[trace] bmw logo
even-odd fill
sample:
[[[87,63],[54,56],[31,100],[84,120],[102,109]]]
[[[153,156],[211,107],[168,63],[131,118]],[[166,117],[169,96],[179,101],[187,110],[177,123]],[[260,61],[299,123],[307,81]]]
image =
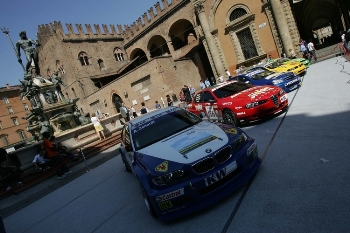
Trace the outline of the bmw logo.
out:
[[[213,151],[209,148],[204,151],[207,153],[211,153]]]

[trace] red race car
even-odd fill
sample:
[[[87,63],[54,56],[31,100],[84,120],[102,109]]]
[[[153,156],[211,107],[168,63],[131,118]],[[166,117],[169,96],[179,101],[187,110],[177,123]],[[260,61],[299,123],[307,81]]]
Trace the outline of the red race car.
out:
[[[197,115],[203,113],[211,120],[223,120],[225,124],[237,125],[240,123],[247,123],[258,120],[266,116],[276,114],[284,110],[288,107],[288,97],[284,90],[278,87],[270,85],[264,86],[255,86],[243,82],[233,81],[228,81],[223,83],[209,87],[197,93],[190,104],[187,105],[187,110]]]

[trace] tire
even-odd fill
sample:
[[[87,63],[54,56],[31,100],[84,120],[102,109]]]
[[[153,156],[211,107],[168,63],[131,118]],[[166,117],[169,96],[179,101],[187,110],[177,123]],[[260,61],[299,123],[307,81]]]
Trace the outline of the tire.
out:
[[[121,154],[121,156],[125,169],[127,172],[131,172],[132,170],[129,164],[126,160],[124,156],[124,155]]]
[[[238,125],[238,123],[237,119],[235,115],[231,110],[227,109],[226,108],[223,112],[223,119],[225,124],[236,126]]]
[[[157,218],[157,215],[154,209],[153,205],[150,201],[148,196],[141,182],[139,180],[139,183],[143,199],[147,209],[148,209],[149,212],[152,217]]]

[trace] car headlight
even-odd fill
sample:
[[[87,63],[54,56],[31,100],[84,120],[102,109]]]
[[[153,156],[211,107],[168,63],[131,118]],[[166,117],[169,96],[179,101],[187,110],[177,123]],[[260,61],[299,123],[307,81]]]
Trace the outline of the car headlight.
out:
[[[267,100],[262,100],[254,102],[253,102],[246,104],[246,107],[247,109],[252,108],[256,106],[260,105],[267,102]]]
[[[246,134],[244,133],[243,133],[239,135],[235,140],[233,144],[233,148],[234,147],[233,149],[236,149],[240,147],[240,146],[246,142],[247,138]]]
[[[153,183],[160,186],[162,185],[166,185],[170,183],[175,180],[180,179],[184,177],[185,173],[183,170],[176,170],[178,171],[171,172],[167,174],[160,176],[159,176],[152,178]]]
[[[279,96],[283,95],[285,92],[282,88],[279,92]]]
[[[276,85],[283,82],[283,80],[279,79],[275,80],[274,80],[271,82],[275,85]]]

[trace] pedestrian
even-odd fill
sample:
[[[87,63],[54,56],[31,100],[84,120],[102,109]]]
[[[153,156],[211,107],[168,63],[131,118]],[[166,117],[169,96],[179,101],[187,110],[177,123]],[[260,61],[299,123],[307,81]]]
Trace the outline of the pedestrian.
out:
[[[314,58],[315,63],[317,61],[316,50],[313,43],[312,42],[311,38],[310,41],[307,46],[310,56],[309,55],[309,60],[310,62],[313,56]]]
[[[267,62],[273,61],[272,60],[272,56],[270,54],[267,60]]]
[[[141,106],[142,106],[140,110],[141,115],[142,114],[144,114],[148,113],[148,109],[145,107],[145,103],[143,102],[142,101]]]
[[[230,71],[227,69],[225,69],[225,73],[226,73],[228,80],[231,76]]]
[[[208,78],[207,78],[204,83],[205,83],[206,88],[207,87],[211,86],[211,84]]]
[[[14,166],[10,166],[8,163],[7,158],[7,152],[4,148],[0,148],[0,155],[1,159],[0,170],[0,184],[2,184],[2,186],[6,187],[6,191],[8,191],[12,189],[12,185],[14,182],[17,186],[22,184],[21,180],[20,182],[21,171]]]
[[[184,93],[182,89],[180,89],[179,97],[181,102],[184,102],[185,101],[185,97]]]
[[[290,58],[293,59],[295,59],[297,57],[294,51],[295,50],[289,49],[290,54]]]
[[[101,141],[102,141],[102,136],[105,140],[105,136],[103,130],[104,132],[103,126],[102,126],[98,117],[97,118],[95,113],[92,113],[91,116],[92,116],[91,118],[91,122],[93,123],[95,130]]]
[[[167,99],[167,105],[169,106],[173,106],[173,102],[170,96],[171,95],[166,95]]]
[[[202,81],[204,80],[200,80],[200,85],[199,83],[201,90],[202,88],[202,90],[206,88],[206,86],[204,82]]]
[[[211,86],[212,86],[216,84],[216,78],[215,80],[214,76],[211,76],[210,80]]]
[[[218,80],[221,84],[222,82],[223,84],[224,80],[223,76],[219,74]],[[229,77],[230,79],[230,76]]]
[[[138,117],[138,116],[134,107],[132,105],[130,109],[131,111],[131,113],[133,117],[134,118]]]
[[[124,124],[130,120],[130,117],[129,112],[124,103],[120,104],[122,105],[119,110],[120,110],[120,114],[119,119],[122,124]]]
[[[155,108],[157,109],[161,109],[161,105],[157,102],[159,101],[155,101]]]
[[[347,42],[346,37],[346,33],[344,30],[342,33],[341,31],[341,36],[342,44],[345,50],[345,53],[348,53],[349,51],[348,43]]]
[[[41,149],[43,150],[40,150],[39,152],[34,158],[32,162],[35,166],[37,171],[38,170],[45,171],[50,164],[50,160],[45,158],[44,159],[45,150]]]
[[[193,87],[190,85],[189,87],[191,98],[194,98],[195,92],[196,92],[194,87]]]
[[[73,172],[71,171],[70,171],[68,167],[64,162],[62,158],[58,153],[58,152],[55,148],[52,143],[49,139],[51,135],[50,134],[49,132],[45,132],[42,134],[43,138],[43,148],[45,151],[47,159],[50,159],[50,162],[53,167],[55,167],[56,171],[57,179],[61,179],[65,177],[69,174]]]
[[[187,85],[183,85],[185,86],[182,88],[183,94],[184,92],[185,102],[186,102],[188,103],[192,101],[192,100],[189,88]]]
[[[308,55],[308,51],[305,45],[303,45],[305,44],[301,42],[300,45],[300,51],[302,54],[303,58],[309,59]]]

